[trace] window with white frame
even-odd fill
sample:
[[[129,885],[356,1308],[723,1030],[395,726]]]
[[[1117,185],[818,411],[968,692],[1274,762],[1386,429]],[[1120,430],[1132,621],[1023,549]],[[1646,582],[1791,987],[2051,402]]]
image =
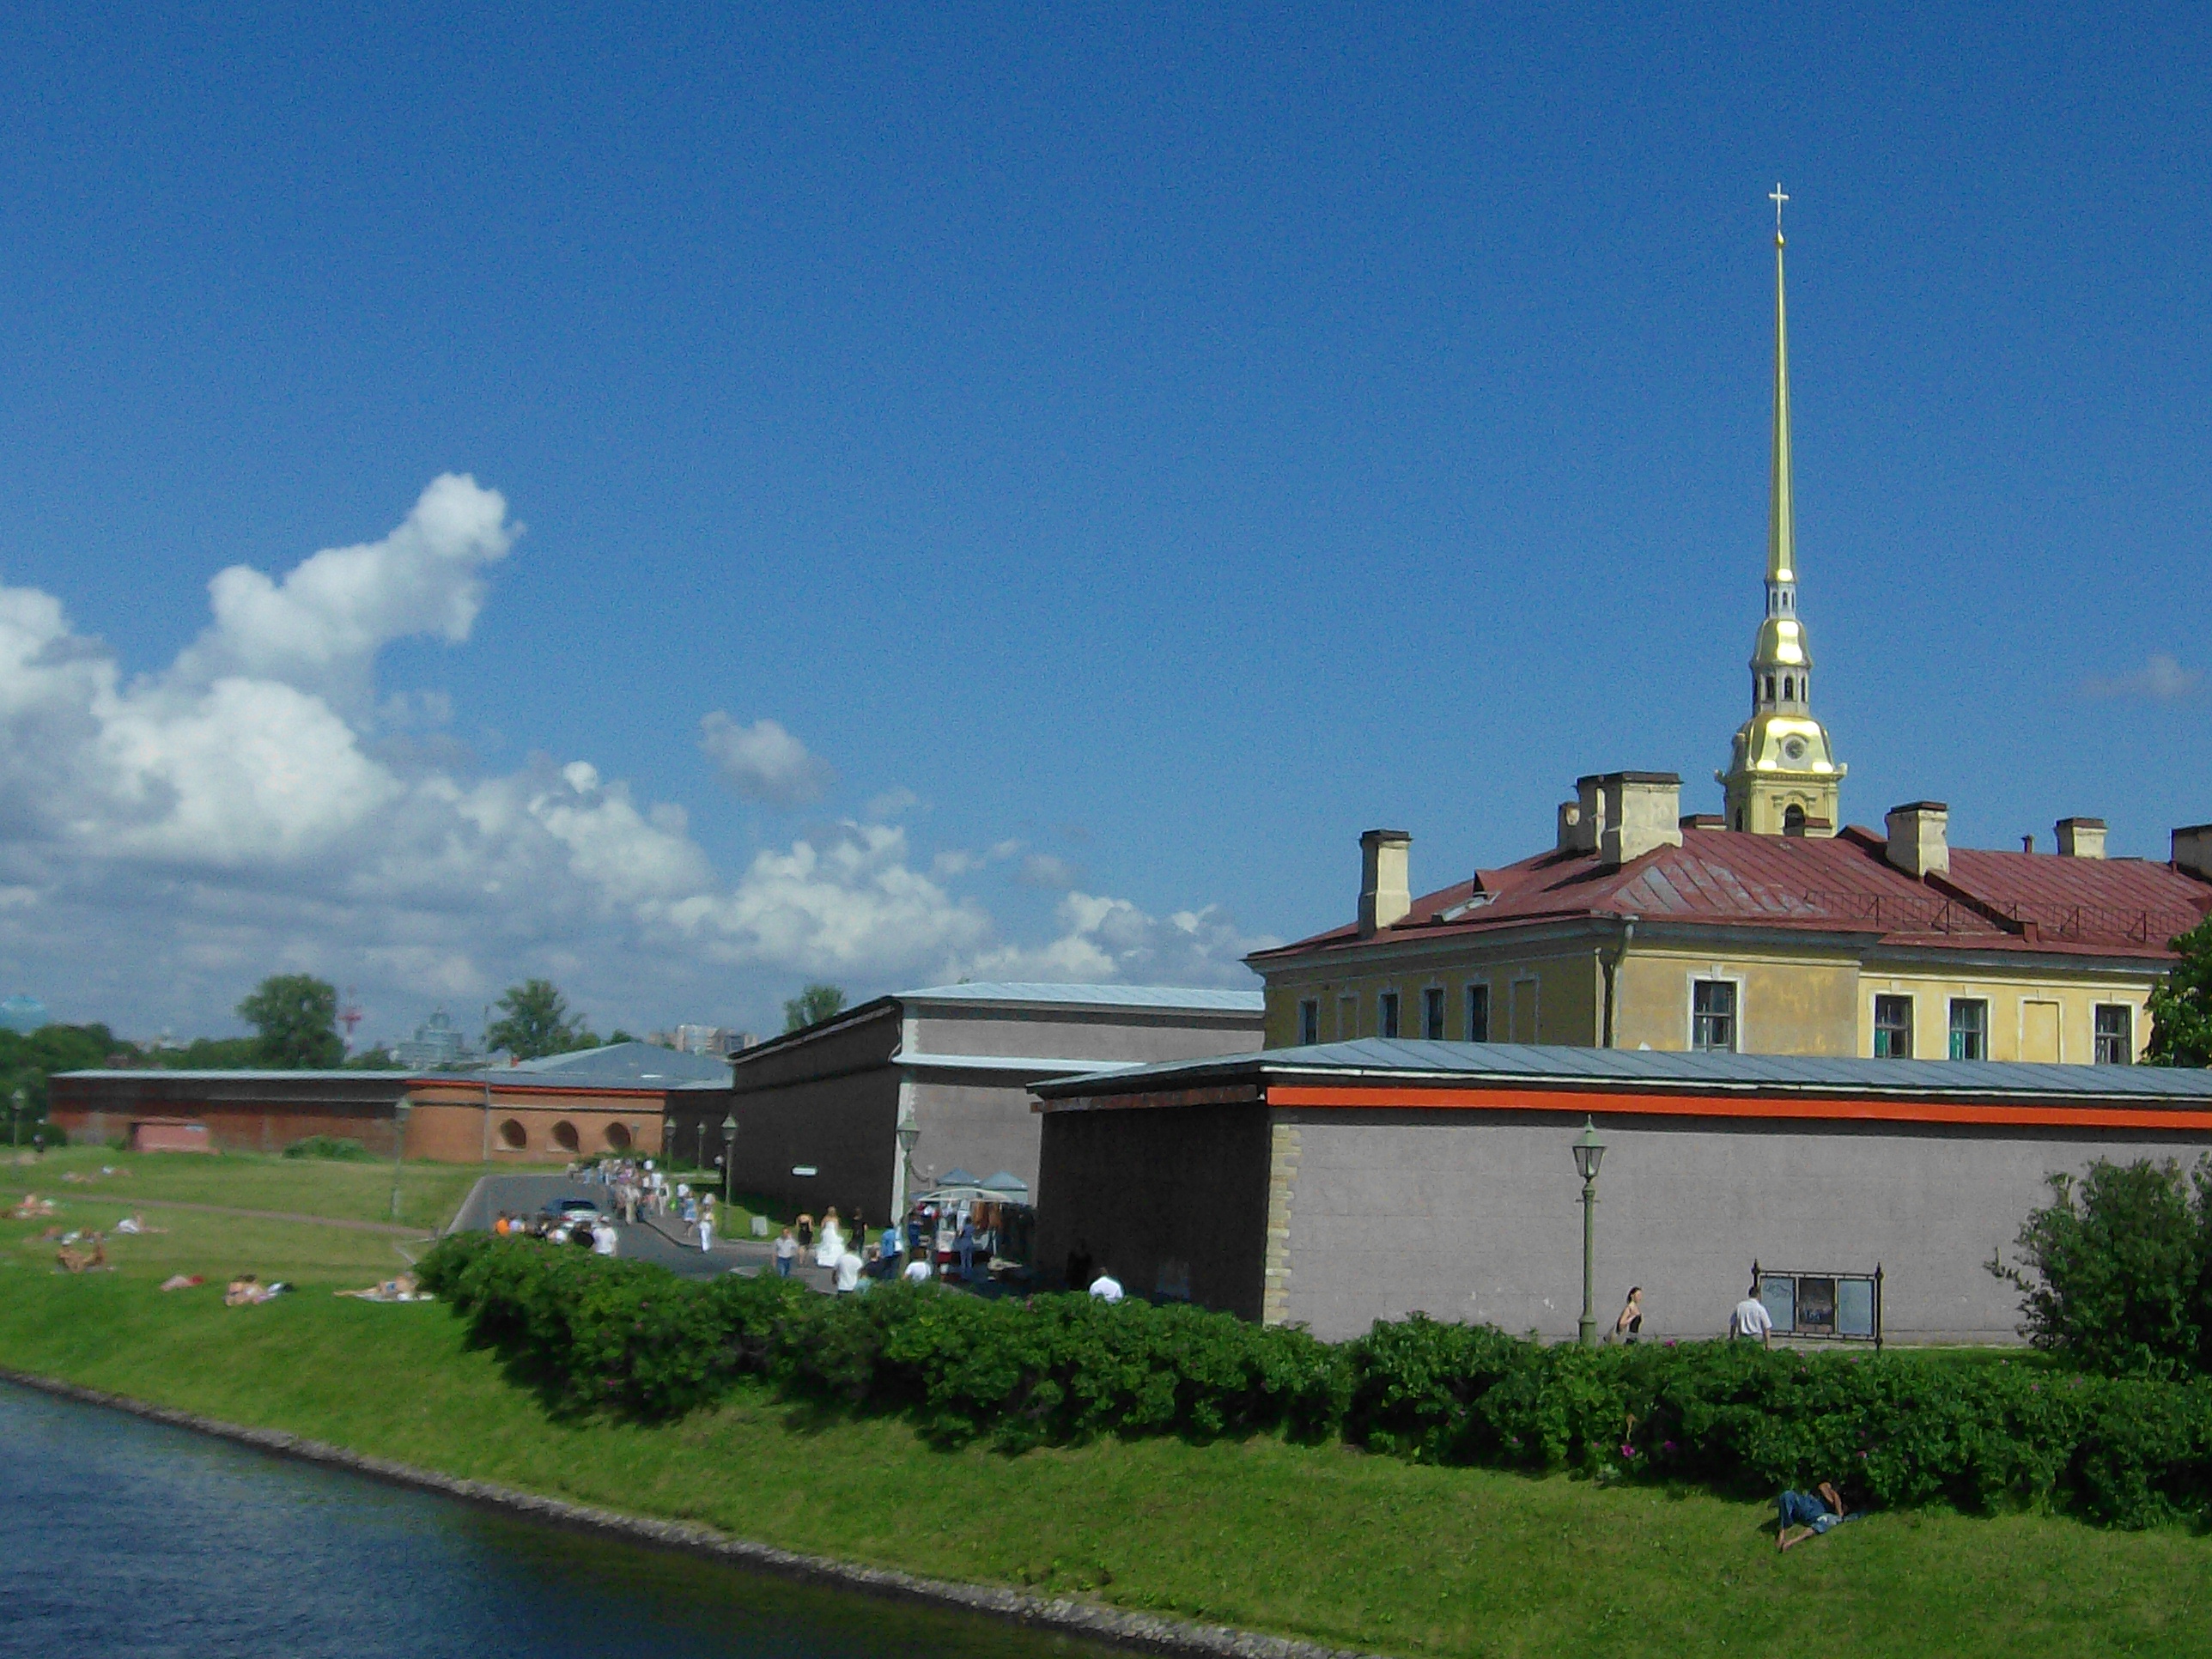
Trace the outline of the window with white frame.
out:
[[[1989,1059],[1989,1005],[1985,999],[1952,999],[1949,1004],[1948,1053],[1952,1060],[1982,1060]]]
[[[1913,1054],[1912,1000],[1909,995],[1879,995],[1875,998],[1873,1051],[1875,1057],[1911,1058]]]
[[[1699,980],[1692,982],[1692,1048],[1701,1051],[1734,1052],[1737,1046],[1738,1025],[1738,987],[1730,980]]]
[[[2132,1030],[2132,1007],[2124,1005],[2098,1005],[2094,1010],[2094,1062],[2098,1064],[2126,1065],[2133,1063]]]

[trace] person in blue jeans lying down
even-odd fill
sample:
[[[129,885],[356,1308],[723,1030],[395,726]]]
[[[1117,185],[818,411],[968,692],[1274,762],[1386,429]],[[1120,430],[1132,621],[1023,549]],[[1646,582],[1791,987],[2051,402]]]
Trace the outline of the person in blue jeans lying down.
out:
[[[1848,1510],[1833,1485],[1824,1481],[1813,1492],[1801,1493],[1793,1490],[1784,1491],[1778,1498],[1779,1522],[1777,1537],[1778,1549],[1785,1551],[1808,1538],[1826,1533],[1844,1519]]]

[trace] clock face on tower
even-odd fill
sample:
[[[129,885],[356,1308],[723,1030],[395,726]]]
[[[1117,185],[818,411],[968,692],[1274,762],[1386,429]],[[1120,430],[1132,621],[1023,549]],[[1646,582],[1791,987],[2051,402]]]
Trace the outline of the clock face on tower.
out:
[[[1784,757],[1792,763],[1802,763],[1808,748],[1804,738],[1797,736],[1792,736],[1785,739],[1782,746]]]

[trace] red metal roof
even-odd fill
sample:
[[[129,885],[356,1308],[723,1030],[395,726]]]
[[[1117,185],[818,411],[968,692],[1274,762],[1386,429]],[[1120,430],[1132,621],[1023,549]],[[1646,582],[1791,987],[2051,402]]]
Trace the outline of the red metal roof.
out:
[[[2212,913],[2212,887],[2164,864],[2134,859],[2090,859],[1954,848],[1949,875],[1917,880],[1888,863],[1881,834],[1853,826],[1831,839],[1770,836],[1695,827],[1684,830],[1681,846],[1661,848],[1615,869],[1604,867],[1595,853],[1548,852],[1415,899],[1407,917],[1377,936],[1394,939],[1489,933],[1551,921],[1607,916],[1868,935],[1886,941],[1945,947],[2170,959],[2166,941]],[[1347,925],[1251,957],[1255,963],[1363,944],[1355,925]]]

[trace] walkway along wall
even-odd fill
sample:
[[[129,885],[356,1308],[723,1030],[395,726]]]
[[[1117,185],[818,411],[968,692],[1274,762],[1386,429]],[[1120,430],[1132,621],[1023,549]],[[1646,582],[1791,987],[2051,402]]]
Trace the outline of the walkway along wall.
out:
[[[1884,1273],[1887,1336],[1902,1342],[2016,1342],[2019,1297],[1984,1265],[2006,1254],[2055,1173],[2078,1173],[2095,1158],[2193,1158],[2212,1147],[2212,1077],[2139,1068],[1766,1059],[1370,1041],[1273,1053],[1237,1066],[1188,1066],[1042,1086],[1041,1260],[1056,1268],[1079,1242],[1138,1294],[1177,1281],[1186,1260],[1194,1300],[1342,1338],[1416,1310],[1560,1339],[1573,1335],[1581,1310],[1582,1212],[1569,1144],[1589,1115],[1606,1142],[1596,1229],[1597,1317],[1608,1328],[1632,1284],[1644,1287],[1647,1336],[1720,1334],[1758,1260],[1767,1270]]]

